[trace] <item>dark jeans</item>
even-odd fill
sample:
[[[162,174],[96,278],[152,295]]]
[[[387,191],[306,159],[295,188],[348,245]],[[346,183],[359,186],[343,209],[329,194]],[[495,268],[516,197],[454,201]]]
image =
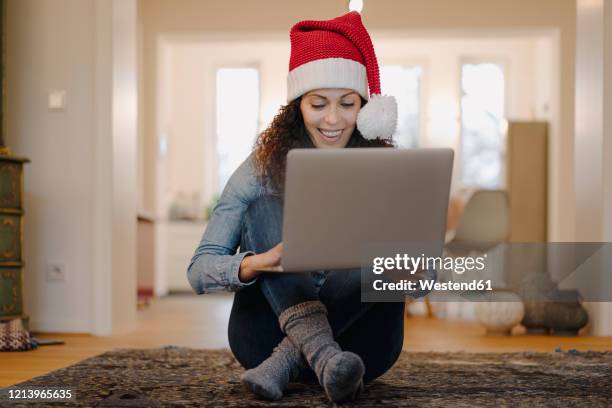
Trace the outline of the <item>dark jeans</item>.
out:
[[[362,358],[366,368],[364,379],[368,381],[380,376],[390,369],[400,355],[403,343],[404,321],[404,303],[361,303],[360,274],[358,270],[346,271],[330,271],[318,294],[312,276],[308,273],[262,273],[256,283],[235,293],[229,324],[229,341],[232,352],[241,365],[247,369],[255,367],[271,355],[273,349],[285,336],[280,329],[277,316],[288,307],[310,300],[320,300],[328,310],[328,319],[336,340],[343,350],[354,352]],[[250,205],[245,216],[240,247],[242,251],[264,252],[281,242],[282,220],[282,205],[279,200],[265,195]],[[312,372],[305,372],[305,378],[312,377]]]

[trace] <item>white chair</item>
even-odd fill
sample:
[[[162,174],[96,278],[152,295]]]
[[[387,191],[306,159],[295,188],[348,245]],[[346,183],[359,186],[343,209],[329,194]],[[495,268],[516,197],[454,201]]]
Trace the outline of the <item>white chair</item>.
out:
[[[468,197],[462,211],[456,228],[447,233],[445,249],[445,256],[458,257],[470,256],[474,257],[490,251],[495,247],[507,241],[509,234],[509,209],[507,193],[502,190],[474,190]],[[440,307],[440,312],[448,316],[452,308],[454,316],[470,316],[473,312],[473,304],[466,302],[450,302],[446,301]],[[452,276],[451,272],[442,269],[438,274],[438,281],[442,282],[451,280],[455,281],[458,276]]]
[[[447,234],[446,247],[447,252],[451,255],[459,253],[484,252],[501,243],[506,241],[509,234],[509,213],[508,198],[506,192],[502,190],[476,190],[467,201],[461,214],[457,228]]]
[[[456,229],[448,232],[446,236],[445,256],[474,256],[479,253],[483,253],[504,242],[509,234],[509,215],[508,198],[506,192],[502,190],[475,190],[469,197],[462,211]],[[428,317],[433,317],[434,315],[429,297],[425,295],[424,299]],[[442,271],[438,271],[438,281],[446,281],[451,278]],[[408,299],[407,306],[414,300]],[[410,316],[408,308],[406,315]]]

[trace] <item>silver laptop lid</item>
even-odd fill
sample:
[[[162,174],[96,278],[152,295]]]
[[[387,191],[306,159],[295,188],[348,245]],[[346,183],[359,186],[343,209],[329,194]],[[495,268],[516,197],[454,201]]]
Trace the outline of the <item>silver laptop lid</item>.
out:
[[[285,271],[303,271],[360,268],[364,244],[376,242],[434,241],[443,242],[445,232],[453,156],[452,149],[345,148],[341,149],[296,149],[289,152],[287,159],[283,228],[283,255],[281,263]]]

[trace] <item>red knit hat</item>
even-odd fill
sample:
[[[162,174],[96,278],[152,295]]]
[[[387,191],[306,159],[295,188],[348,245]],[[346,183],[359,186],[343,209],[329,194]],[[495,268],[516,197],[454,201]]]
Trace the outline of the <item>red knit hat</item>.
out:
[[[342,88],[353,89],[369,102],[360,110],[357,121],[357,126],[362,135],[368,139],[381,138],[390,138],[395,131],[397,122],[397,105],[394,97],[381,95],[379,69],[371,39],[358,12],[354,11],[331,20],[322,21],[308,20],[296,23],[290,30],[291,52],[287,82],[288,102],[312,90],[324,88]]]

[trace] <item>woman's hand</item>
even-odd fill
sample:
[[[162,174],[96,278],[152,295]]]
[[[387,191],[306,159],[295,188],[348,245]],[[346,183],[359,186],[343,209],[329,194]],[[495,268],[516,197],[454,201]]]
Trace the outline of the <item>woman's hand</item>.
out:
[[[283,245],[282,242],[277,245],[268,251],[263,253],[249,256],[246,256],[242,261],[240,265],[239,278],[242,282],[247,282],[258,276],[261,272],[261,268],[271,268],[280,266],[283,249]]]

